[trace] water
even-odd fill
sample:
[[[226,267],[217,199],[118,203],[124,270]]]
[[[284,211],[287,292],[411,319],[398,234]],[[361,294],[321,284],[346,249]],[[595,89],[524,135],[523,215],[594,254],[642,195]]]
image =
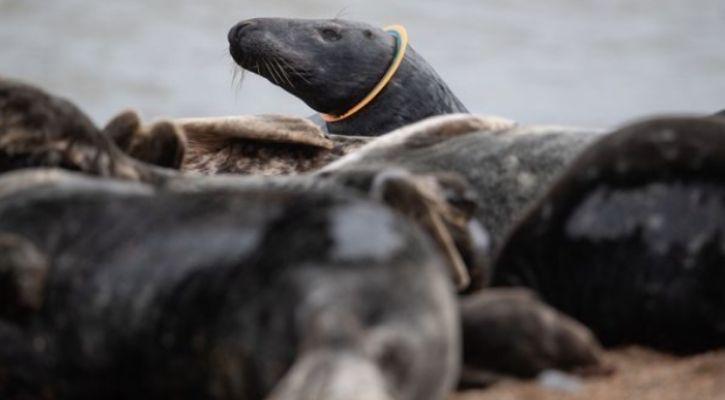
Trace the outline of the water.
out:
[[[0,0],[0,75],[24,79],[72,99],[101,125],[124,108],[140,109],[145,118],[205,116],[239,114],[278,113],[306,116],[313,112],[300,101],[253,73],[247,73],[240,89],[232,85],[232,62],[227,52],[226,32],[239,19],[262,16],[326,18],[342,14],[343,18],[363,20],[379,26],[400,22],[408,28],[413,46],[428,59],[472,112],[505,116],[523,122],[599,126],[612,126],[639,116],[665,112],[709,113],[725,108],[725,0],[460,0],[438,1],[407,0],[315,1],[141,0],[106,2],[84,0]]]

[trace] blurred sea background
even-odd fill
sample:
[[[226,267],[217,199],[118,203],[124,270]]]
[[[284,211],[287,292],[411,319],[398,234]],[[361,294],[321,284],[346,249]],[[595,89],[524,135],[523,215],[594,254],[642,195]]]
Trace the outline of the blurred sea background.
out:
[[[121,1],[71,0],[0,0],[0,75],[25,80],[73,100],[100,125],[125,108],[135,108],[147,118],[273,113],[307,116],[314,112],[303,103],[259,76],[247,72],[241,86],[232,84],[233,66],[226,39],[227,30],[238,20],[255,17],[340,18],[362,20],[377,26],[399,23],[407,26],[413,45],[434,67],[472,112],[504,116],[521,122],[605,127],[617,125],[634,118],[657,113],[709,113],[725,108],[725,0],[458,0],[436,1],[410,0],[257,0],[127,0]]]

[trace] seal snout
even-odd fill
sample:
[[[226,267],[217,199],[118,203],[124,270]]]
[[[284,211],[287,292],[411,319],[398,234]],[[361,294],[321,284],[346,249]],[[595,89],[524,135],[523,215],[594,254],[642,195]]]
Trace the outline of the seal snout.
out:
[[[255,20],[245,20],[238,23],[231,28],[228,34],[228,40],[230,44],[236,44],[244,33],[244,31],[258,24]]]

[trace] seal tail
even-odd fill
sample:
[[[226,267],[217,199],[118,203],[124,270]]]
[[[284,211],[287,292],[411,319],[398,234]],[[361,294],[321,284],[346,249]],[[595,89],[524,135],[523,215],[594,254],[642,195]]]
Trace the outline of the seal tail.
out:
[[[266,400],[392,400],[392,396],[387,391],[384,379],[377,365],[360,355],[345,351],[317,350],[302,356],[291,368]]]

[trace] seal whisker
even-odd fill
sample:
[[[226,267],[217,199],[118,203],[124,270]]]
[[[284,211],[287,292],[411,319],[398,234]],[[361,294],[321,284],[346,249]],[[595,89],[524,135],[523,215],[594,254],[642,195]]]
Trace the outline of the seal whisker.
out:
[[[280,63],[279,59],[277,58],[273,58],[274,63],[275,63],[278,70],[283,77],[292,88],[296,88],[295,87],[290,78],[287,71],[285,69]]]
[[[274,80],[274,78],[269,72],[268,66],[264,60],[260,60],[259,63],[259,67],[260,65],[269,76],[270,74],[270,78],[273,82]],[[261,74],[259,74],[263,76],[265,75]]]
[[[230,83],[230,87],[233,89],[235,86],[236,80],[239,73],[239,71],[237,67],[233,65],[232,68],[232,78]]]
[[[271,59],[267,59],[266,62],[268,69],[270,72],[275,78],[275,83],[280,84],[281,78],[278,73],[276,69],[275,70],[274,65],[271,61]]]
[[[265,65],[266,65],[269,72],[272,76],[274,80],[277,85],[281,85],[282,81],[281,83],[282,78],[281,77],[276,70],[273,65],[269,60],[265,60]]]
[[[285,58],[281,57],[279,57],[279,59],[286,67],[290,73],[306,82],[306,83],[311,84],[311,82],[306,78],[302,72],[305,72],[309,74],[309,71],[301,71],[293,67]]]
[[[275,75],[272,71],[271,68],[266,60],[265,60],[261,62],[263,63],[262,64],[267,72],[267,73],[275,84],[279,84],[279,83],[276,76]]]

